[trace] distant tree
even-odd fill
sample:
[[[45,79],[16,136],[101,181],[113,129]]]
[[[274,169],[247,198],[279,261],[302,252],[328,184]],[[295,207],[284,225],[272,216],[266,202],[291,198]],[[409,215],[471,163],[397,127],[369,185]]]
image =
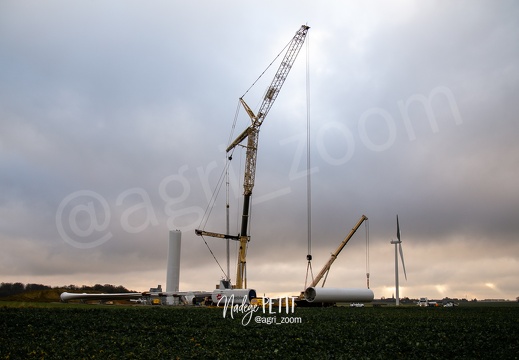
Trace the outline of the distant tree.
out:
[[[8,296],[17,294],[21,293],[25,291],[25,285],[21,283],[17,282],[18,283],[1,283],[0,294],[0,296]]]
[[[11,292],[12,294],[16,294],[24,292],[25,288],[25,285],[22,283],[18,282],[13,284],[12,285]]]
[[[516,296],[516,301],[519,302],[519,295],[517,298]]]
[[[25,291],[34,291],[50,289],[50,287],[42,284],[26,284],[25,287]]]
[[[0,285],[0,297],[8,296],[10,295],[11,287],[12,284],[10,283],[6,283],[2,282]]]
[[[121,285],[118,286],[114,288],[116,289],[114,289],[116,293],[120,293],[129,292],[128,289]]]
[[[72,285],[72,284],[70,285],[65,285],[54,287],[54,289],[58,289],[73,290],[73,287],[76,285]]]
[[[91,292],[94,291],[106,293],[121,293],[130,292],[128,289],[121,285],[116,286],[109,284],[96,284],[92,286],[85,285],[79,286],[73,284],[67,285],[54,287],[54,289],[63,289],[71,291]],[[22,293],[26,291],[32,291],[52,289],[52,287],[46,285],[33,283],[25,284],[17,282],[18,283],[10,283],[2,282],[0,285],[0,297],[5,297]]]
[[[115,293],[115,286],[110,284],[105,284],[103,287],[103,292],[108,293]]]

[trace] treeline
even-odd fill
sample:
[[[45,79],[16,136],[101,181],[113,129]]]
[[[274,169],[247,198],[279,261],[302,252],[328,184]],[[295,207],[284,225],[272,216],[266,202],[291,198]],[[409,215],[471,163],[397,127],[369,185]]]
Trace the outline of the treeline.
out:
[[[6,283],[2,282],[0,285],[0,297],[3,297],[20,294],[25,292],[41,290],[60,289],[62,290],[90,292],[91,291],[107,293],[117,293],[134,292],[129,290],[122,285],[116,286],[109,284],[96,284],[92,286],[84,285],[80,286],[74,285],[69,285],[52,287],[47,285],[28,283],[30,284],[16,283]]]

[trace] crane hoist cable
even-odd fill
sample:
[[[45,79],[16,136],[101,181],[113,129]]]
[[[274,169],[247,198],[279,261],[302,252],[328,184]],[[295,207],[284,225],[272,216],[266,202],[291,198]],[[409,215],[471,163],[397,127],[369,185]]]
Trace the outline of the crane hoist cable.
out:
[[[229,162],[226,162],[226,164],[218,180],[215,190],[212,195],[209,201],[198,227],[200,229],[204,229],[206,225],[213,208],[218,196],[222,186],[225,181],[225,176],[229,166]]]
[[[236,126],[240,111],[241,107],[241,104],[239,100],[238,101],[234,119],[233,122],[227,143],[231,143],[231,142],[234,137],[234,131]],[[232,152],[228,155],[228,159],[229,161],[232,160],[232,154],[234,153],[234,149],[232,149]]]
[[[210,215],[222,186],[223,182],[228,183],[227,179],[228,175],[229,162],[227,161],[224,169],[218,181],[218,185],[213,193],[200,223],[198,228],[205,228]],[[229,279],[230,274],[229,273],[229,261],[227,261],[227,266],[228,270],[227,273],[224,271],[220,263],[209,245],[203,236],[201,236],[205,244],[212,256],[215,261],[218,265],[224,275],[226,279]],[[227,198],[228,196],[228,184],[226,187]],[[228,201],[227,201],[226,207],[228,207]],[[227,255],[229,252],[227,249]]]
[[[226,278],[227,278],[227,275],[217,259],[215,255],[209,246],[203,235],[201,235],[202,238],[209,251],[218,265],[220,269]]]
[[[307,230],[308,234],[308,254],[311,258],[311,240],[312,230],[311,226],[312,224],[311,217],[312,213],[311,202],[311,140],[310,136],[311,132],[310,99],[310,82],[309,53],[310,37],[308,36],[306,47],[306,110],[307,114],[306,119],[306,129],[307,165],[306,171],[307,175],[307,218],[308,226]]]
[[[290,44],[292,41],[291,39],[285,46],[266,68],[252,84],[245,92],[241,97],[242,98],[252,89],[261,78],[276,61]]]
[[[230,164],[231,159],[232,161],[232,153],[228,156],[226,155],[225,167],[221,173],[214,191],[210,199],[200,222],[198,229],[205,229],[208,220],[222,186],[225,181],[226,185],[226,209],[229,205],[229,179],[228,175]],[[229,143],[232,137],[239,114],[239,112],[241,105],[238,100],[238,105],[236,110],[234,119],[229,139]]]
[[[365,221],[366,244],[366,275],[367,287],[369,290],[370,286],[370,282],[369,284],[370,278],[369,280],[370,274],[369,254],[369,219]]]
[[[307,267],[305,281],[305,290],[309,275],[311,276],[311,280],[313,283],[314,278],[312,266],[312,218],[311,185],[311,140],[310,136],[311,132],[310,121],[311,117],[310,114],[310,81],[309,52],[310,37],[308,37],[306,44],[306,110],[307,114],[306,119],[306,138],[307,156],[306,160],[307,200],[307,241],[308,245],[307,258]]]
[[[224,168],[219,178],[214,191],[208,203],[199,225],[197,229],[205,229],[211,213],[213,209],[224,181],[226,185],[226,195],[225,204],[227,216],[226,232],[229,233],[229,218],[228,214],[230,206],[229,193],[230,184],[229,179],[229,172],[230,162],[232,159],[232,154],[228,156],[226,154],[226,159]],[[219,262],[211,248],[203,236],[202,237],[204,242],[209,251],[224,274],[226,279],[230,281],[230,248],[229,239],[227,239],[226,246],[226,261],[227,272],[225,272]],[[239,112],[241,105],[239,101],[236,110],[229,141],[232,137],[233,132],[239,115]]]

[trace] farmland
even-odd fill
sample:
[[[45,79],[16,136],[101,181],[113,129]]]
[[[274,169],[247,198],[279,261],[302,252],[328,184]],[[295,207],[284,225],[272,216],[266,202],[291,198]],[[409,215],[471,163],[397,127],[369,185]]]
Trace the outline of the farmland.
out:
[[[282,314],[277,314],[278,324],[255,321],[254,316],[266,317],[270,314],[255,313],[248,325],[243,326],[242,313],[224,317],[221,308],[184,307],[110,306],[53,304],[16,307],[11,303],[0,304],[0,359],[48,358],[53,359],[115,359],[126,358],[183,359],[206,358],[217,359],[238,358],[242,359],[293,358],[305,359],[420,358],[517,358],[519,351],[519,306],[472,306],[452,308],[385,307],[379,308],[296,308],[295,312],[284,316],[300,318],[300,323],[279,324]]]

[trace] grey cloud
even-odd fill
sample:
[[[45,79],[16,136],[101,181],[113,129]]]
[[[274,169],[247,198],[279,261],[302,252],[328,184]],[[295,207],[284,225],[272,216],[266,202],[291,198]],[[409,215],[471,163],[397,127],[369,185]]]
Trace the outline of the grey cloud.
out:
[[[3,281],[33,282],[32,276],[57,285],[72,271],[79,278],[105,279],[111,272],[120,278],[147,271],[156,274],[164,266],[168,226],[184,227],[182,283],[194,288],[210,288],[219,278],[202,277],[197,269],[220,272],[202,240],[193,233],[226,160],[222,148],[229,136],[238,99],[302,23],[309,22],[312,166],[319,169],[312,175],[312,222],[314,251],[322,262],[362,214],[369,216],[375,296],[387,296],[393,284],[391,239],[395,233],[395,216],[398,212],[405,236],[409,281],[403,295],[420,296],[424,291],[439,292],[433,273],[443,278],[448,295],[471,294],[493,298],[498,288],[502,297],[516,297],[514,283],[502,275],[517,270],[517,259],[511,255],[517,235],[518,193],[514,178],[518,168],[516,157],[518,53],[514,46],[518,36],[516,3],[458,2],[442,6],[435,4],[405,5],[390,2],[376,9],[369,5],[336,3],[316,6],[309,2],[259,5],[205,3],[203,7],[175,2],[159,2],[153,7],[134,2],[67,4],[57,1],[25,7],[14,1],[0,4],[0,140],[0,235],[6,259],[16,258],[21,267],[2,266]],[[305,158],[298,152],[299,138],[306,136],[304,49],[261,131],[248,272],[266,291],[283,291],[283,287],[267,282],[277,270],[287,272],[282,285],[299,290],[300,284],[289,280],[306,261],[306,178],[293,172],[305,170]],[[113,236],[98,248],[78,249],[65,242],[56,225],[56,212],[67,195],[86,190],[99,194],[107,202],[112,220],[104,230]],[[363,263],[352,258],[365,258],[361,231],[349,246],[344,264],[338,259],[336,281],[363,273]],[[244,154],[237,152],[233,161],[232,208],[233,230],[239,218]],[[223,231],[223,200],[220,195],[207,225],[208,230]],[[474,259],[485,262],[507,258],[495,273],[482,275],[474,265]],[[426,254],[421,250],[432,242],[451,250],[452,256],[445,260],[440,250]],[[213,239],[207,241],[223,263],[225,257],[222,243]],[[255,107],[264,88],[247,93],[247,101]],[[235,133],[242,131],[248,120],[242,111]],[[80,213],[82,230],[88,229],[88,213]],[[431,272],[418,268],[427,255]],[[459,249],[477,244],[468,256]],[[495,244],[491,253],[484,249],[486,243]],[[464,264],[475,273],[462,272]],[[151,286],[161,279],[148,279]]]

